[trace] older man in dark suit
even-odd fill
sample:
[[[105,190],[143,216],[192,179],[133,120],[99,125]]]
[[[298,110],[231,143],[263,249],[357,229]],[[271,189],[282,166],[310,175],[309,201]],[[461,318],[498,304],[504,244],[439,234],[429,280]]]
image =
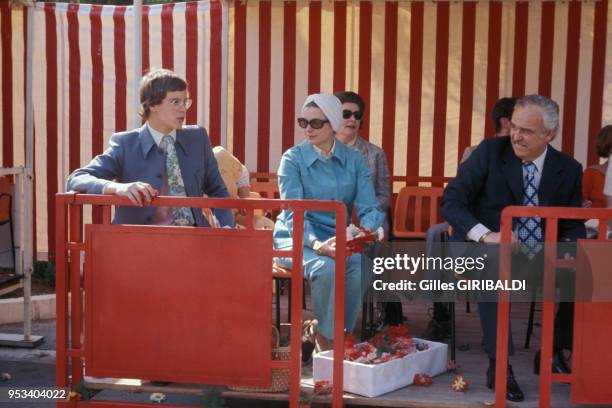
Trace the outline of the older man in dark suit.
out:
[[[556,150],[548,144],[556,137],[559,119],[558,104],[545,96],[531,95],[518,99],[512,116],[510,136],[484,140],[466,162],[459,167],[457,177],[451,181],[445,191],[441,206],[443,216],[453,227],[452,241],[471,241],[486,244],[498,244],[500,240],[500,217],[502,209],[509,205],[542,206],[581,206],[581,193],[582,167],[576,160]],[[521,251],[515,255],[514,261],[525,263],[542,262],[541,245],[543,238],[543,226],[540,219],[526,218],[514,221],[515,239],[522,243]],[[479,302],[479,313],[485,341],[485,347],[490,360],[487,376],[487,387],[493,388],[496,346],[497,304],[493,302]],[[571,348],[571,323],[573,319],[573,304],[563,302],[559,308],[555,328],[556,358],[561,358],[560,353],[561,348]],[[580,221],[565,220],[560,222],[558,240],[563,241],[574,241],[585,236],[584,226]],[[508,365],[507,400],[520,401],[525,398]],[[489,260],[491,270],[497,270],[498,257]],[[553,369],[563,371],[565,367],[559,362]],[[514,354],[511,340],[509,354]],[[482,251],[490,251],[483,246]]]

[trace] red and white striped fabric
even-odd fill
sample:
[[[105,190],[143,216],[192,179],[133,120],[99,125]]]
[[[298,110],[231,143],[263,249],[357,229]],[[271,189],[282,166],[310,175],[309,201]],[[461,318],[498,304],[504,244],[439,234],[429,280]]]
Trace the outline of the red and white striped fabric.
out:
[[[25,156],[25,78],[26,54],[27,14],[24,9],[10,9],[8,1],[0,1],[0,89],[1,93],[0,104],[0,126],[2,141],[0,145],[0,156],[2,160],[2,167],[20,166],[24,164]]]
[[[591,142],[602,123],[612,123],[612,19],[608,1],[516,1],[415,2],[403,1],[317,1],[300,0],[280,2],[258,1],[233,2],[229,14],[229,80],[228,111],[228,145],[252,171],[276,171],[282,152],[303,137],[294,122],[307,93],[355,90],[366,99],[369,110],[363,132],[374,143],[385,148],[394,176],[453,176],[463,149],[494,133],[488,111],[499,97],[535,93],[550,95],[561,105],[561,130],[554,144],[584,163],[597,161]]]
[[[207,125],[214,143],[223,143],[254,171],[276,172],[282,152],[303,138],[294,121],[308,92],[355,90],[367,100],[369,109],[362,134],[386,150],[394,176],[453,176],[463,148],[493,134],[488,111],[498,97],[534,93],[550,94],[561,106],[561,131],[554,144],[586,165],[597,161],[591,143],[601,125],[612,122],[612,10],[609,1],[502,1],[430,2],[414,1],[216,1],[143,7],[143,67],[170,67],[188,79],[195,104],[189,112],[188,122]],[[53,247],[53,194],[63,190],[66,175],[104,149],[113,131],[132,127],[135,114],[132,102],[133,58],[132,7],[53,4],[38,4],[35,9],[34,68],[36,220],[37,250],[42,253]],[[24,156],[24,92],[26,13],[22,10],[10,10],[6,1],[0,1],[2,103],[0,156],[4,166],[22,165]]]
[[[134,107],[134,83],[141,78],[134,78],[134,29],[132,7],[55,3],[40,3],[35,6],[34,17],[33,89],[34,93],[36,224],[37,252],[46,252],[54,246],[54,193],[64,191],[66,176],[74,169],[90,161],[92,157],[104,150],[113,132],[135,127],[140,122]],[[224,124],[225,62],[223,56],[223,20],[227,18],[227,6],[216,0],[210,1],[143,6],[143,72],[154,66],[171,69],[187,79],[194,103],[187,115],[186,124],[201,124],[207,127],[214,144],[220,144]],[[2,88],[3,100],[3,166],[23,164],[24,130],[23,125],[24,65],[22,60],[25,47],[24,35],[25,29],[24,10],[11,11],[4,0],[2,4],[3,78]],[[12,52],[4,47],[4,41],[12,43]],[[13,105],[12,115],[4,109]],[[12,94],[5,93],[12,83]]]

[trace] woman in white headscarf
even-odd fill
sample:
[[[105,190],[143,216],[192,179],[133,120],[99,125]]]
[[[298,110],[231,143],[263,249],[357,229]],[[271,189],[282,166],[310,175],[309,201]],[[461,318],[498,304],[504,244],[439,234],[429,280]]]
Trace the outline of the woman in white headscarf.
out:
[[[384,219],[384,213],[379,209],[369,169],[359,152],[349,148],[335,138],[335,133],[341,125],[342,105],[339,99],[330,94],[314,94],[307,97],[297,122],[304,131],[305,140],[284,153],[278,171],[280,193],[281,199],[312,199],[341,201],[346,204],[349,223],[354,206],[361,226],[373,231],[380,228]],[[319,349],[330,349],[333,336],[333,325],[335,250],[335,217],[333,213],[307,211],[304,215],[304,244],[303,253],[304,277],[310,280],[314,315],[318,322],[316,337]],[[346,330],[351,332],[355,324],[362,300],[362,295],[360,255],[355,253],[346,259]],[[274,234],[274,244],[277,249],[286,249],[292,246],[293,213],[284,210],[277,219]],[[290,267],[290,260],[283,260],[285,264]]]

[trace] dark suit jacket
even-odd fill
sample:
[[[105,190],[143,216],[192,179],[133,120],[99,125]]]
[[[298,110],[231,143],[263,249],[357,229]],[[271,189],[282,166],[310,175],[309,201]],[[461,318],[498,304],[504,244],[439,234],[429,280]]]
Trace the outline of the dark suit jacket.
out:
[[[165,165],[164,152],[157,147],[146,125],[138,129],[114,134],[111,138],[108,149],[102,154],[95,157],[88,165],[73,172],[67,180],[67,190],[91,194],[102,194],[103,187],[110,180],[125,183],[139,181],[147,183],[161,192]],[[176,149],[187,197],[202,197],[204,193],[211,197],[230,197],[227,189],[219,173],[216,161],[212,152],[211,143],[205,128],[198,126],[186,126],[176,131]],[[119,224],[151,224],[155,208],[150,206],[140,207],[121,207],[117,208],[113,222]],[[221,225],[233,225],[233,218],[230,209],[218,209],[214,211]],[[197,226],[208,226],[207,222],[200,211],[193,211]]]
[[[446,186],[441,205],[442,216],[453,226],[452,241],[464,241],[469,230],[479,223],[496,232],[500,231],[501,211],[508,205],[523,205],[523,183],[522,162],[514,153],[509,136],[488,139],[482,142],[465,163],[460,166],[456,177]],[[574,159],[558,151],[549,145],[545,159],[538,192],[539,206],[580,207],[582,202],[582,166]],[[572,220],[560,220],[558,240],[574,240],[585,237],[586,232],[583,222]]]

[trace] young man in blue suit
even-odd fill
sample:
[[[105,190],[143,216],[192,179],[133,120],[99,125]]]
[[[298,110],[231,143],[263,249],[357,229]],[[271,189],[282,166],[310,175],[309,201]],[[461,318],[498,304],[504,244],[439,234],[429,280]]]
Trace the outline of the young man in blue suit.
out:
[[[575,160],[548,145],[556,137],[559,121],[559,109],[557,103],[546,97],[537,95],[529,95],[517,100],[512,117],[510,136],[491,138],[482,142],[465,163],[459,167],[457,177],[450,182],[445,191],[441,205],[442,214],[453,228],[452,241],[471,241],[486,244],[500,244],[500,217],[502,209],[509,205],[581,207],[582,166]],[[514,256],[512,264],[532,265],[543,262],[541,247],[544,228],[540,219],[526,218],[515,221],[515,240],[522,242],[521,251]],[[497,317],[497,304],[493,302],[479,302],[479,312],[486,348],[490,361],[487,377],[487,387],[492,388],[494,383]],[[573,303],[560,303],[555,325],[555,359],[552,370],[559,372],[567,371],[561,352],[562,348],[571,348],[571,336],[573,317]],[[585,236],[584,224],[578,221],[562,220],[559,224],[558,241],[574,241]],[[508,369],[507,399],[520,402],[524,397],[509,364]],[[496,272],[498,259],[489,258],[489,271]],[[483,246],[475,250],[494,253],[491,247]],[[513,346],[510,338],[509,355],[513,354]]]
[[[140,89],[141,115],[145,123],[141,128],[114,134],[106,151],[92,160],[88,165],[73,172],[67,180],[67,190],[91,194],[113,194],[126,197],[139,206],[117,208],[113,222],[120,224],[187,225],[210,226],[200,209],[153,207],[148,206],[154,197],[162,195],[201,197],[205,194],[211,197],[230,197],[220,175],[206,130],[199,126],[183,126],[186,113],[191,104],[187,91],[187,83],[170,70],[158,69],[150,72],[141,79]],[[233,225],[231,210],[214,210],[221,225]]]

